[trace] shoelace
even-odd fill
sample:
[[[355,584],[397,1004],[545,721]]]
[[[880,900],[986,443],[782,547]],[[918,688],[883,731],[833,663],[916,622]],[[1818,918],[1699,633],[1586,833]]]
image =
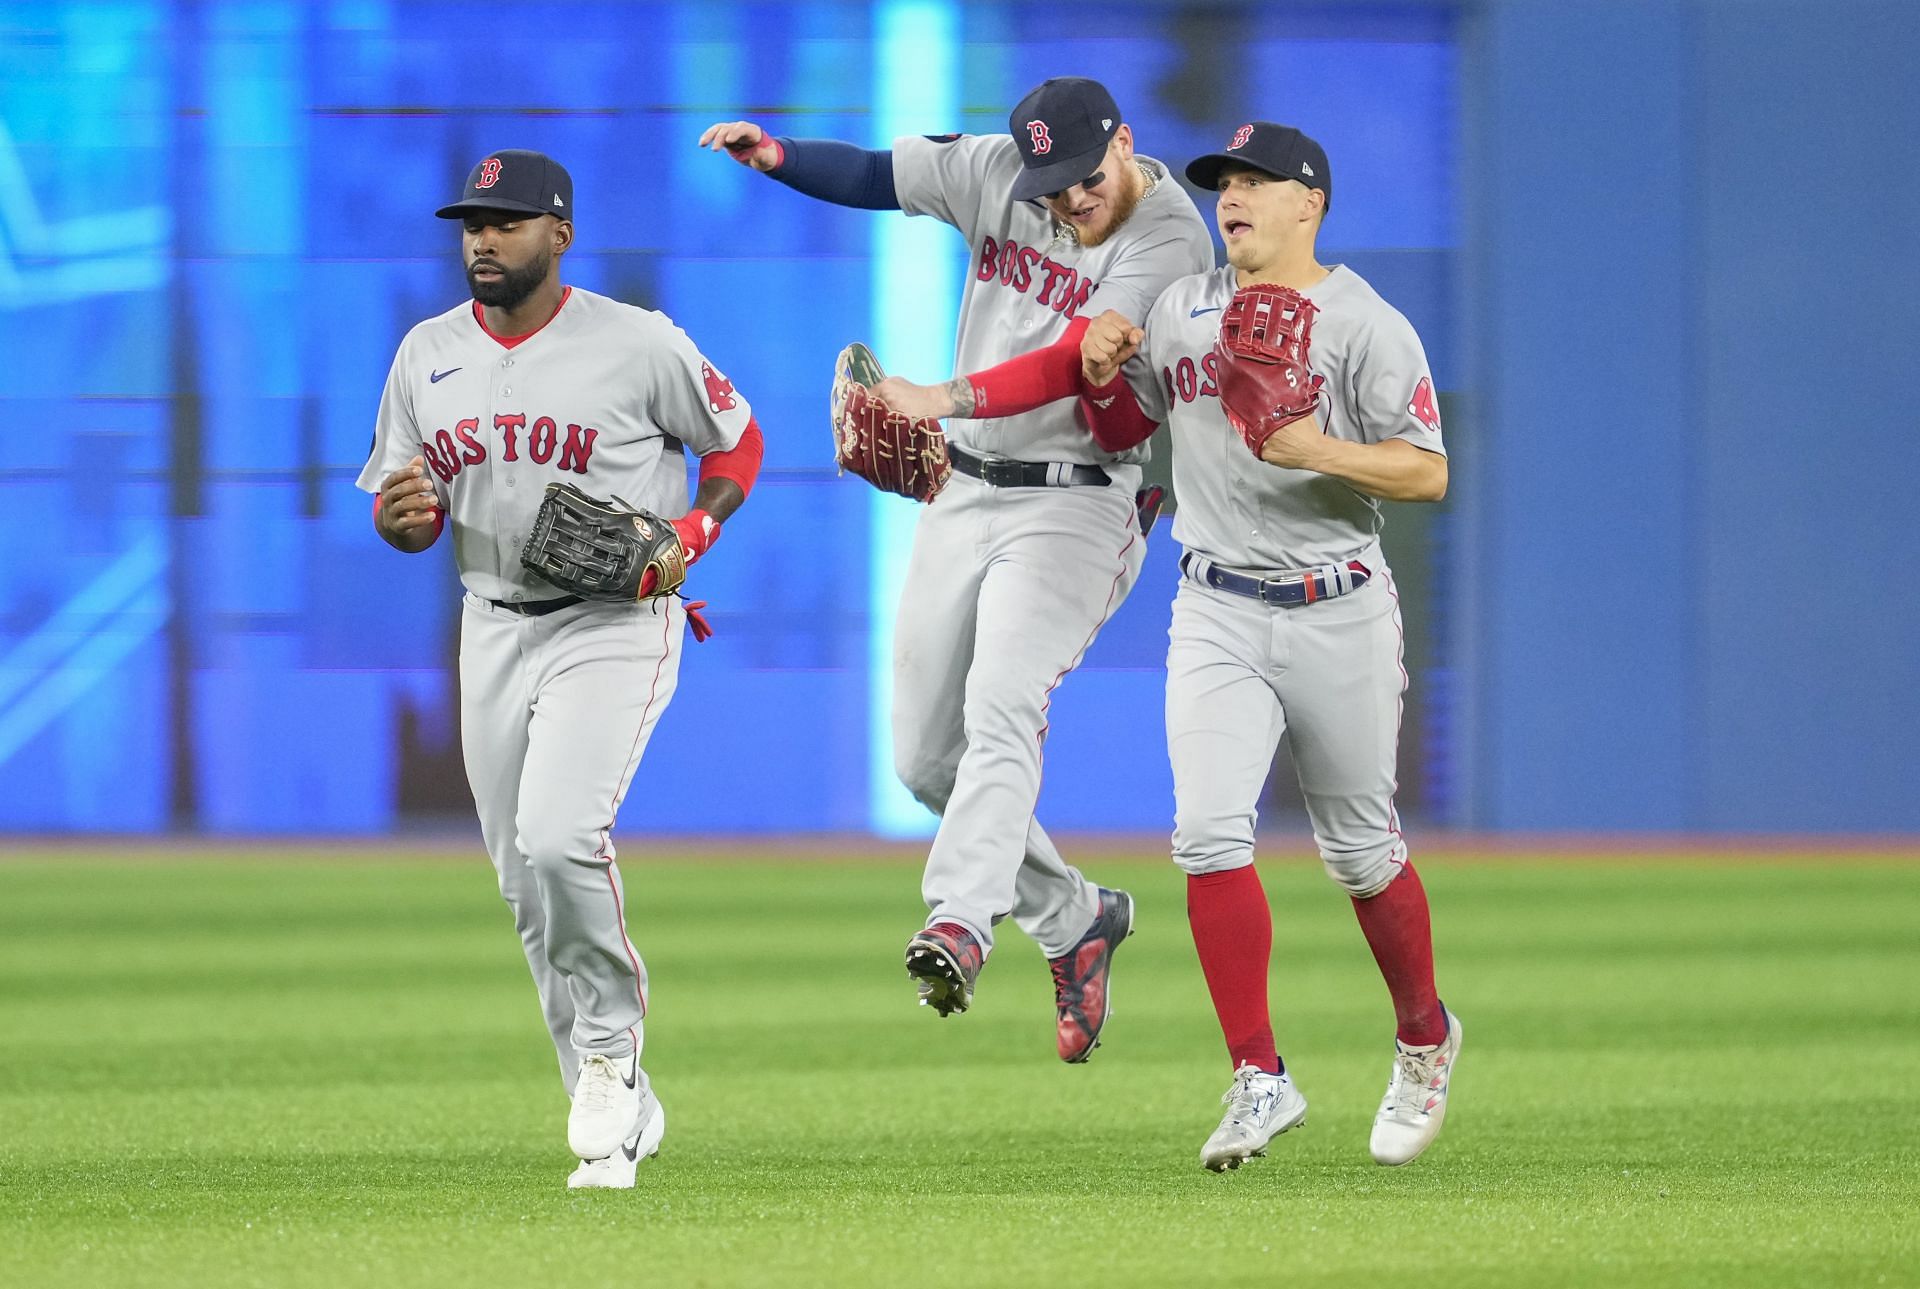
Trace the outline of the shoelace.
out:
[[[606,1111],[614,1104],[614,1089],[625,1084],[609,1058],[602,1056],[589,1056],[583,1066],[580,1076],[578,1094],[584,1101],[586,1109],[592,1112]]]
[[[1246,1065],[1237,1070],[1232,1084],[1220,1100],[1233,1111],[1232,1118],[1239,1119],[1250,1117],[1257,1109],[1260,1098],[1265,1094],[1258,1088],[1257,1081],[1264,1073],[1254,1066]]]
[[[1071,954],[1049,963],[1056,989],[1057,1005],[1066,1006],[1069,1001],[1071,979],[1069,973],[1072,958]]]
[[[1404,1114],[1417,1117],[1428,1113],[1427,1102],[1433,1091],[1431,1085],[1439,1068],[1435,1061],[1441,1053],[1437,1052],[1423,1056],[1397,1053],[1395,1077],[1390,1089],[1393,1102],[1392,1112],[1396,1117]]]

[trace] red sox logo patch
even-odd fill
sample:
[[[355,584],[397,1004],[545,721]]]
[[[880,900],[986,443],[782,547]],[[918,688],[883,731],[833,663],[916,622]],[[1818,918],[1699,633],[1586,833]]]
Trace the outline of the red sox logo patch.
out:
[[[1029,132],[1032,151],[1035,155],[1044,155],[1050,152],[1052,144],[1047,125],[1042,120],[1032,120],[1025,124]]]
[[[1250,139],[1254,129],[1253,124],[1244,124],[1237,130],[1228,146],[1228,150],[1236,150],[1244,146]]]
[[[732,381],[717,373],[710,363],[702,363],[702,374],[710,409],[715,414],[734,409],[738,405]]]
[[[1441,420],[1431,379],[1423,376],[1418,383],[1408,406],[1408,411],[1429,431],[1436,433],[1441,431]]]
[[[482,163],[480,175],[475,184],[476,188],[483,189],[492,187],[497,181],[502,169],[502,164],[498,158],[489,158]]]

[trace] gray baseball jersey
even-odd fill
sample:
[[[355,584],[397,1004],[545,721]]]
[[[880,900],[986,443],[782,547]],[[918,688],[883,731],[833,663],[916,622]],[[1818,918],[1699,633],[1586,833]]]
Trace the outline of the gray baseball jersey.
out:
[[[1146,315],[1144,346],[1125,371],[1145,413],[1173,427],[1175,493],[1180,500],[1172,535],[1186,548],[1232,568],[1259,570],[1303,569],[1344,561],[1374,544],[1383,524],[1378,501],[1325,474],[1273,466],[1255,457],[1228,423],[1218,400],[1213,348],[1223,311],[1236,290],[1236,271],[1230,266],[1173,283]],[[1426,450],[1445,454],[1438,408],[1425,352],[1411,324],[1354,271],[1335,265],[1327,277],[1302,293],[1318,307],[1310,337],[1309,364],[1320,392],[1319,419],[1327,435],[1365,444],[1401,437]]]
[[[957,228],[973,251],[957,332],[955,372],[971,374],[1056,342],[1074,318],[1113,309],[1137,319],[1174,278],[1208,269],[1215,262],[1209,232],[1190,198],[1156,160],[1136,158],[1158,178],[1153,190],[1105,243],[1089,249],[1057,230],[1051,213],[1039,201],[1013,201],[1010,190],[1022,164],[1011,136],[965,136],[944,143],[917,135],[897,139],[892,152],[896,194],[905,213],[931,215]],[[1118,455],[1104,451],[1088,435],[1077,400],[1063,400],[1015,417],[949,421],[947,430],[954,443],[974,453],[1028,460],[1099,464],[1145,460],[1145,446]]]
[[[357,486],[377,493],[383,478],[418,454],[426,458],[443,511],[451,522],[456,562],[466,589],[488,600],[553,599],[559,591],[520,566],[519,555],[549,481],[571,481],[585,491],[672,518],[685,513],[689,504],[683,444],[699,455],[735,447],[752,413],[747,403],[667,316],[572,287],[556,315],[540,330],[509,349],[486,332],[469,302],[414,327],[399,347],[381,400],[372,451]]]
[[[463,754],[484,840],[517,926],[569,1092],[584,1055],[624,1056],[642,1047],[647,973],[625,930],[622,886],[609,833],[645,747],[676,687],[686,616],[678,598],[519,608],[562,599],[561,591],[521,568],[519,555],[549,482],[559,481],[675,519],[688,509],[685,445],[700,454],[736,446],[751,416],[749,405],[666,316],[570,287],[554,317],[537,332],[509,344],[484,329],[476,306],[466,303],[413,328],[398,349],[379,408],[372,451],[358,484],[371,493],[416,455],[425,458],[441,508],[450,518],[455,561],[466,589],[459,650]]]

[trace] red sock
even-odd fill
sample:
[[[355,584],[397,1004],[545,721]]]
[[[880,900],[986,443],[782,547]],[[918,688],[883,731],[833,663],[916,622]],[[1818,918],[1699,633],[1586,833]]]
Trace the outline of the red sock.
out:
[[[1234,1068],[1248,1062],[1271,1074],[1282,1072],[1269,1017],[1267,984],[1272,938],[1271,913],[1256,869],[1250,865],[1242,868],[1187,877],[1188,914],[1195,945]]]
[[[1400,874],[1377,896],[1352,901],[1362,929],[1389,990],[1395,1007],[1398,1039],[1408,1046],[1430,1046],[1445,1040],[1446,1019],[1436,993],[1429,908],[1423,885],[1410,862],[1404,864]]]

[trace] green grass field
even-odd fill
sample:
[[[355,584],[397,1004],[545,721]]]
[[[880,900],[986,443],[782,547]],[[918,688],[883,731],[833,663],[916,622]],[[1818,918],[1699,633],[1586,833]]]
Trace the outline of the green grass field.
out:
[[[1081,857],[1092,875],[1136,892],[1140,931],[1116,960],[1116,1015],[1091,1065],[1069,1069],[1052,1056],[1050,988],[1040,954],[1009,927],[970,1014],[944,1022],[915,1006],[898,957],[921,914],[912,862],[650,860],[629,843],[630,928],[654,976],[646,1060],[670,1119],[664,1148],[632,1193],[567,1193],[564,1100],[518,948],[483,857],[380,862],[306,854],[193,862],[21,853],[0,864],[0,1286],[719,1285],[1368,1285],[1400,1272],[1451,1286],[1920,1284],[1920,932],[1920,862],[1880,859],[1422,861],[1435,906],[1443,994],[1468,1027],[1446,1135],[1413,1167],[1386,1171],[1367,1157],[1367,1129],[1388,1072],[1392,1014],[1345,900],[1309,859],[1262,862],[1277,922],[1274,991],[1283,1051],[1313,1106],[1308,1124],[1237,1174],[1211,1175],[1195,1162],[1230,1074],[1185,926],[1180,878],[1166,863]]]

